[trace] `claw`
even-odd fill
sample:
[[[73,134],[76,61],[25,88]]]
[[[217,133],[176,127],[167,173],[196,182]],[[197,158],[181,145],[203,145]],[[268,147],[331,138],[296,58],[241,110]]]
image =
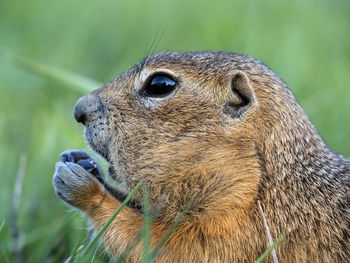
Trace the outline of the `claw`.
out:
[[[103,182],[103,173],[101,168],[97,162],[86,152],[82,150],[70,150],[63,152],[60,157],[61,161],[66,164],[70,163],[74,163],[79,165],[85,169],[88,172],[94,176],[101,182]]]
[[[77,162],[77,164],[81,166],[87,171],[91,173],[97,168],[97,166],[95,162],[93,160],[89,159],[82,159]]]
[[[91,156],[90,158],[89,154],[82,150],[70,150],[63,152],[60,157],[63,163],[64,162],[71,162],[76,163],[80,160],[87,159],[91,159]]]

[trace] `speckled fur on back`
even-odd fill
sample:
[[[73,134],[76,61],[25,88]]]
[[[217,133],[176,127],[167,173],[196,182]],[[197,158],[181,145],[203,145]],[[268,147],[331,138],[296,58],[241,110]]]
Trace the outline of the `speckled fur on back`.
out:
[[[107,85],[80,99],[75,108],[84,113],[85,135],[90,146],[110,163],[112,174],[128,192],[142,179],[148,190],[152,208],[161,207],[158,216],[152,224],[151,239],[153,246],[192,198],[194,202],[191,210],[169,238],[156,260],[160,262],[253,262],[270,246],[257,201],[261,202],[273,239],[285,235],[285,240],[277,247],[277,255],[280,262],[350,262],[350,160],[332,152],[325,144],[312,125],[290,91],[278,76],[261,62],[247,56],[224,52],[192,52],[188,53],[167,52],[156,54],[144,60]],[[77,194],[70,203],[86,212],[95,228],[99,229],[114,212],[120,203],[96,181],[90,178],[89,185],[90,193],[85,189],[84,195]],[[119,255],[138,233],[143,223],[142,210],[126,207],[103,236],[105,244],[114,255]],[[166,98],[153,99],[143,96],[141,91],[151,76],[165,73],[175,79],[177,84],[176,90]],[[142,247],[140,243],[129,255],[129,262],[139,262],[142,257]],[[134,199],[142,205],[141,191]],[[55,185],[57,193],[59,179]]]

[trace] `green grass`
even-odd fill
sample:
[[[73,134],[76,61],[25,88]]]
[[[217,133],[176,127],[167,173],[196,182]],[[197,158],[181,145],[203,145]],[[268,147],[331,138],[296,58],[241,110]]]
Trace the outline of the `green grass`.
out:
[[[4,223],[0,232],[0,261],[14,262],[10,227],[13,191],[21,155],[25,154],[27,158],[20,201],[18,224],[22,234],[20,262],[61,262],[70,256],[86,235],[86,221],[77,213],[73,213],[55,196],[51,180],[59,154],[66,149],[87,149],[83,135],[83,127],[75,122],[72,113],[76,100],[88,91],[111,80],[141,59],[151,51],[174,50],[224,50],[248,54],[260,59],[277,72],[287,83],[327,143],[333,150],[350,157],[350,110],[349,106],[350,90],[350,37],[348,33],[350,2],[346,0],[275,1],[271,0],[224,0],[219,2],[194,0],[163,1],[159,0],[145,1],[97,1],[69,0],[55,1],[34,0],[30,1],[0,1],[0,165],[1,169],[0,198],[0,223]],[[93,262],[107,262],[109,257],[101,253],[103,246],[96,254]]]
[[[259,263],[263,262],[266,258],[273,250],[274,249],[284,240],[284,236],[279,237],[275,242],[274,240],[273,244],[258,258],[255,262],[255,263]]]

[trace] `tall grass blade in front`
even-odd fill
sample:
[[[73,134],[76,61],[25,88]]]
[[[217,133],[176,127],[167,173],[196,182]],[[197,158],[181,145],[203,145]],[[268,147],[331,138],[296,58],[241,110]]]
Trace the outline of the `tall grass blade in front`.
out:
[[[143,250],[143,262],[146,263],[150,263],[152,260],[152,255],[150,252],[150,230],[152,222],[152,217],[150,212],[149,195],[146,186],[144,186],[143,189],[143,203],[144,221],[144,225],[142,230]]]

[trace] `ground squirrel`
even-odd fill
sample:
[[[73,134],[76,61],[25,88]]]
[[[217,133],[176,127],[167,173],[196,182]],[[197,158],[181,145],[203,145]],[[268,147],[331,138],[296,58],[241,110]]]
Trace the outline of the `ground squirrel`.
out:
[[[156,244],[167,228],[181,212],[189,201],[194,200],[191,208],[163,246],[156,260],[160,262],[254,262],[270,245],[258,203],[260,203],[273,239],[285,234],[285,239],[276,249],[279,262],[350,262],[350,160],[331,151],[325,144],[283,81],[263,63],[248,56],[225,52],[163,52],[145,59],[110,83],[78,100],[74,112],[76,120],[85,124],[85,137],[91,148],[105,158],[110,165],[110,173],[126,191],[131,191],[140,180],[147,186],[152,210],[160,207],[151,227],[151,245]],[[113,188],[105,183],[99,167],[88,154],[82,151],[67,151],[61,155],[61,162],[57,163],[53,183],[57,195],[67,203],[85,212],[96,230],[100,229],[113,213],[125,197],[125,192]],[[114,255],[119,255],[139,232],[143,224],[142,194],[139,190],[128,206],[124,208],[103,236],[104,243]],[[128,261],[137,262],[142,259],[142,245],[138,244],[128,255]]]

